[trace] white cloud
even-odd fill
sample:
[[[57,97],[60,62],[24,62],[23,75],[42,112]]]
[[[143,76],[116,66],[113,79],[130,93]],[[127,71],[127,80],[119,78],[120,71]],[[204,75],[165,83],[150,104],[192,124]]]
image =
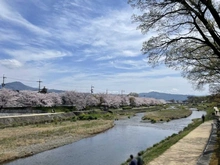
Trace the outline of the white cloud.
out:
[[[103,55],[105,56],[98,57],[94,60],[98,61],[102,61],[109,60],[114,58],[116,58],[110,55]]]
[[[102,46],[107,46],[107,43],[106,42],[102,40],[99,40],[92,43],[93,46],[99,46],[97,47]]]
[[[31,48],[27,48],[18,50],[4,50],[4,52],[15,58],[16,58],[24,62],[31,61],[37,61],[53,59],[57,58],[61,58],[66,56],[70,56],[72,55],[68,52],[65,52],[54,50],[38,49],[30,47]]]
[[[126,50],[125,50],[121,52],[123,53],[122,54],[126,57],[134,57],[139,55],[141,54],[136,51]]]
[[[149,68],[149,67],[146,62],[145,62],[142,60],[113,60],[115,61],[111,61],[110,64],[116,68],[130,70],[142,69],[146,69]]]
[[[13,68],[18,68],[23,66],[22,63],[21,63],[18,61],[14,59],[7,59],[3,60],[0,60],[0,64],[6,66],[4,67]]]

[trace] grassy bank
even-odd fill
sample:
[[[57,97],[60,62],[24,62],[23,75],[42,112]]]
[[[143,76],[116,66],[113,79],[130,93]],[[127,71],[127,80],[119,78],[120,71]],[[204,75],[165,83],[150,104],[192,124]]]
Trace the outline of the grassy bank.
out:
[[[191,116],[192,111],[182,106],[177,106],[179,107],[175,107],[171,109],[172,108],[168,108],[164,109],[164,108],[157,111],[147,112],[143,118],[141,119],[146,120],[150,120],[152,123],[160,121],[167,121],[167,122],[174,119],[177,119],[189,116],[190,114]]]
[[[197,119],[198,120],[194,120],[194,122],[188,125],[184,130],[179,132],[178,134],[174,134],[170,136],[158,143],[153,145],[153,146],[149,148],[144,151],[140,151],[140,152],[142,155],[143,159],[145,163],[146,164],[153,160],[154,159],[159,156],[169,148],[185,136],[201,124],[201,120]],[[129,158],[127,161],[121,164],[122,165],[127,165],[130,160]]]
[[[43,124],[23,126],[0,129],[0,163],[10,160],[27,156],[41,152],[47,150],[58,147],[63,145],[68,144],[81,139],[104,131],[114,126],[112,120],[93,120],[91,121],[77,121],[73,122],[69,121],[54,123]]]

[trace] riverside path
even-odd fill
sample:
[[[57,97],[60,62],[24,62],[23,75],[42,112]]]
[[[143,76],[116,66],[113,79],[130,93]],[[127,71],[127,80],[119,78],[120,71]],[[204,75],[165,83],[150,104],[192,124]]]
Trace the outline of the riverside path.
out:
[[[172,146],[161,155],[153,160],[147,165],[196,165],[199,158],[202,154],[204,150],[209,139],[210,133],[211,135],[212,125],[213,121],[208,121],[203,123],[192,131],[187,135],[180,140],[175,144]],[[206,165],[210,163],[206,162],[207,163]]]

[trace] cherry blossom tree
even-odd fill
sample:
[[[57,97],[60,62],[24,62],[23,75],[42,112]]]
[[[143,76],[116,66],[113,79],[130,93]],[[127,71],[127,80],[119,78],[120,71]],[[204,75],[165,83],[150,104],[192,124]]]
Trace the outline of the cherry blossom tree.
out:
[[[121,106],[122,102],[122,97],[118,95],[114,95],[111,94],[107,95],[106,96],[106,103],[107,103],[109,107],[115,108],[119,108]]]
[[[24,91],[20,91],[19,93],[19,97],[17,101],[20,104],[25,107],[32,106],[40,106],[42,105],[41,100],[41,99],[38,94],[39,93],[35,91],[31,91],[25,90]]]
[[[3,89],[0,90],[0,106],[3,107],[11,107],[20,106],[17,104],[17,100],[19,97],[19,95],[17,91],[15,91],[3,88]]]
[[[80,93],[73,91],[67,91],[63,93],[62,96],[61,95],[64,105],[72,105],[76,107],[78,109],[76,110],[81,110],[85,108],[86,106],[86,94],[82,93]]]
[[[109,107],[116,108],[120,108],[118,107],[122,106],[122,104],[123,100],[121,96],[119,95],[107,94],[101,93],[97,95],[100,99],[100,104],[104,104],[108,106]],[[125,103],[126,105],[126,102]]]
[[[57,106],[62,104],[62,99],[58,93],[53,93],[55,92],[51,93],[47,93],[48,97],[51,97],[53,104],[53,106]]]
[[[121,102],[121,106],[126,106],[130,105],[129,97],[128,96],[122,95]]]
[[[87,94],[85,97],[86,102],[86,106],[91,107],[97,106],[100,105],[100,100],[98,96],[93,94]]]
[[[129,98],[130,102],[130,105],[133,106],[137,107],[140,106],[154,105],[163,104],[165,103],[165,100],[158,100],[153,98],[149,98],[137,97],[130,96]]]
[[[159,100],[152,98],[146,98],[130,96],[99,93],[100,94],[81,93],[73,91],[67,91],[63,93],[59,94],[55,93],[45,93],[47,94],[40,93],[36,91],[29,91],[25,90],[20,92],[7,89],[1,89],[0,92],[0,106],[3,107],[20,107],[18,106],[28,107],[33,106],[31,107],[42,106],[49,107],[53,106],[66,105],[76,106],[77,110],[82,110],[88,107],[100,106],[100,105],[104,104],[111,108],[120,108],[120,107],[129,105],[134,106],[142,106],[159,104],[163,104],[166,102],[163,100]]]
[[[146,41],[143,42],[142,52],[147,56],[148,63],[154,66],[164,64],[168,67],[180,70],[183,76],[192,82],[194,86],[199,89],[207,84],[211,85],[215,84],[215,87],[220,86],[220,44],[220,5],[219,0],[128,0],[129,4],[140,11],[135,15],[133,16],[133,20],[138,23],[138,27],[142,32],[144,34],[149,34],[153,37],[147,37]]]

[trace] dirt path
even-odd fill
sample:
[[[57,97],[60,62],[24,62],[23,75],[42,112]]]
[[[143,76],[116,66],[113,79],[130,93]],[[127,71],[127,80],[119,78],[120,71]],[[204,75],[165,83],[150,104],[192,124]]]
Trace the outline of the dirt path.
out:
[[[199,157],[202,153],[206,145],[210,135],[211,131],[212,125],[211,125],[213,121],[209,121],[202,124],[192,131],[182,139],[171,147],[161,155],[149,163],[147,164],[150,165],[196,165]]]

